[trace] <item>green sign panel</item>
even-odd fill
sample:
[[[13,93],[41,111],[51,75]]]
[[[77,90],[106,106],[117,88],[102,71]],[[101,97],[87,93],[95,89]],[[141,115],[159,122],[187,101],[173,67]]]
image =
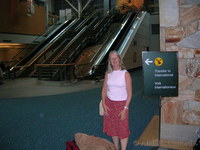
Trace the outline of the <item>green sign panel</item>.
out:
[[[144,79],[144,95],[149,96],[156,96],[169,97],[178,96],[178,57],[177,52],[154,52],[156,51],[150,52],[144,51],[142,54],[143,67]]]

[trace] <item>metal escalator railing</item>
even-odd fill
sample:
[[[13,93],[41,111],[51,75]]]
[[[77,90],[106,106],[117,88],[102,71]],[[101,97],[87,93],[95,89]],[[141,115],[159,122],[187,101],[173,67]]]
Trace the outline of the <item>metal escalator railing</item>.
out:
[[[41,48],[45,46],[47,43],[48,45],[49,40],[50,42],[52,38],[57,34],[64,28],[66,28],[71,22],[71,20],[68,20],[66,21],[58,27],[50,34],[44,39],[46,40],[41,41],[40,44],[37,45],[29,54],[16,64],[15,63],[14,67],[17,66],[22,66],[26,64],[35,54],[39,52]]]
[[[17,69],[16,76],[19,76],[25,69],[33,64],[41,55],[45,53],[49,46],[50,47],[54,42],[55,44],[55,41],[67,31],[77,20],[76,19],[74,20],[58,33],[58,35],[57,35],[51,39],[47,40],[44,45],[39,45],[35,48],[39,51],[34,51],[37,53],[35,54],[31,53],[26,57],[19,62],[10,69],[13,70]]]
[[[57,35],[42,47],[39,50],[32,58],[28,58],[29,60],[28,59],[25,65],[24,64],[20,65],[21,62],[20,62],[11,68],[14,69],[18,68],[20,69],[16,72],[16,76],[18,76],[29,67],[40,57],[46,52],[47,52],[48,48],[52,46],[59,38],[60,37],[64,34],[65,34],[66,30],[67,32],[69,28],[70,30],[70,27],[74,25],[77,20],[77,19],[74,20],[65,28],[60,31],[58,35]],[[27,57],[26,58],[27,60]]]
[[[139,12],[139,13],[133,16],[132,15],[134,14],[128,14],[122,23],[120,28],[117,29],[116,32],[111,35],[111,39],[109,36],[107,40],[105,40],[105,41],[101,48],[97,51],[96,55],[91,59],[89,63],[90,69],[89,69],[87,74],[83,75],[82,78],[83,78],[87,76],[98,76],[102,73],[103,76],[106,69],[107,64],[108,56],[109,51],[113,50],[117,50],[122,56],[123,57],[127,50],[130,45],[130,43],[133,39],[143,19],[146,14],[146,12]],[[78,78],[81,78],[80,76],[74,75]]]
[[[97,66],[100,65],[101,62],[109,51],[110,51],[114,44],[116,43],[117,39],[122,32],[122,31],[126,26],[128,22],[131,18],[133,14],[131,13],[129,13],[121,24],[121,25],[117,30],[116,28],[116,32],[113,33],[105,42],[102,47],[98,52],[93,58],[91,61],[92,65],[88,73],[88,75],[92,75],[93,70],[93,66]]]
[[[28,63],[25,64],[27,65],[19,66],[15,66],[12,68],[20,68],[20,70],[16,73],[17,75],[18,76],[24,72],[25,72],[26,69],[33,65],[36,61],[37,60],[45,53],[48,51],[51,46],[53,46],[53,43],[54,45],[56,41],[66,33],[66,31],[70,29],[71,30],[73,30],[73,28],[70,28],[77,22],[79,22],[77,21],[82,19],[74,19],[76,20],[72,21],[72,23],[70,23],[67,29],[65,28],[61,31],[60,31],[58,35],[57,35],[48,43],[31,59]],[[99,12],[98,11],[94,11],[91,15],[87,17],[80,23],[82,27],[89,19],[90,19],[95,15]],[[80,28],[80,25],[78,23],[79,28],[74,27],[76,28],[76,32],[75,30],[76,33]]]
[[[48,39],[51,35],[58,31],[62,26],[64,26],[72,20],[63,20],[63,18],[61,18],[61,19],[54,23],[52,26],[48,27],[46,31],[41,35],[35,38],[30,44],[31,45],[33,45],[31,49],[27,48],[22,49],[22,50],[10,59],[14,62],[16,63],[12,63],[11,66],[13,66],[17,64],[20,65],[22,65],[18,63],[22,61],[22,60],[20,59],[23,57],[31,54],[33,50],[34,51],[39,45],[42,45],[44,41]],[[14,61],[16,60],[21,60],[21,61]],[[26,55],[24,55],[22,54],[26,53]]]
[[[145,15],[146,15],[146,12],[140,11],[142,12],[140,12],[136,15],[135,16],[132,22],[131,21],[131,25],[128,30],[128,31],[124,37],[123,35],[123,39],[121,43],[116,47],[115,46],[115,50],[116,50],[122,55],[122,59],[123,58],[126,52],[138,29],[141,24],[142,20],[143,20]],[[108,57],[108,52],[114,49],[109,49],[109,47],[105,47],[107,48],[100,54],[99,59],[97,59],[97,60],[93,66],[97,66],[95,68],[96,70],[101,69],[101,67],[105,68],[105,66],[107,63]],[[92,73],[94,76],[95,72],[99,72],[97,71],[95,71],[93,67]],[[107,54],[107,57],[104,56],[106,56]]]
[[[103,22],[100,18],[98,22],[96,16],[93,21],[91,21],[89,25],[86,26],[64,47],[63,51],[61,51],[59,55],[52,60],[49,65],[47,64],[39,64],[41,67],[39,68],[45,67],[43,66],[49,66],[51,71],[50,70],[50,74],[51,74],[57,75],[55,74],[60,74],[60,68],[55,69],[54,72],[54,73],[52,73],[52,65],[50,64],[65,64],[72,63],[74,59],[78,58],[77,57],[81,52],[83,48],[87,45],[88,41],[87,39],[91,36],[93,36],[97,38],[100,38],[100,35],[98,36],[95,35],[99,32],[103,32],[109,25],[112,21],[111,21],[113,18],[111,14],[111,17],[104,17]],[[96,24],[100,25],[96,26],[95,30],[92,30],[93,28]],[[101,26],[101,28],[104,30],[99,30],[101,29],[97,26]],[[97,41],[97,39],[95,39],[94,42]],[[54,77],[51,75],[50,75],[50,77]],[[102,23],[99,24],[99,22],[99,21]],[[46,73],[43,74],[47,74],[47,71]],[[38,63],[37,65],[35,66],[38,66]],[[41,74],[40,76],[42,76]]]
[[[71,55],[73,54],[73,50],[69,51],[69,47],[72,46],[73,43],[86,31],[87,27],[86,25],[83,29],[82,27],[82,30],[70,41],[58,55],[50,62],[51,64],[55,63],[59,58],[60,60],[59,59],[60,64],[64,64],[65,62],[66,60],[67,62],[67,58],[63,58],[64,60],[65,61],[61,61],[62,58],[60,57],[63,57],[63,54],[66,53],[67,50],[70,56]]]
[[[79,47],[83,47],[86,40],[87,39],[85,35],[84,36],[82,35],[86,30],[87,27],[90,26],[94,18],[96,21],[95,13],[91,14],[95,17],[88,16],[85,20],[81,21],[84,22],[85,26],[79,31],[77,31],[77,32],[73,30],[73,31],[71,30],[69,31],[75,33],[73,38],[68,41],[70,42],[65,43],[64,41],[60,41],[64,43],[65,44],[60,44],[55,50],[55,52],[50,55],[41,63],[36,63],[39,64],[47,64],[45,65],[52,64],[65,64],[65,60],[66,61],[70,62],[77,54],[79,50]],[[28,76],[35,76],[36,72],[37,74],[37,69],[33,69],[35,70]],[[58,61],[57,59],[60,54],[65,54],[63,58],[63,55],[62,58]],[[79,40],[78,44],[77,45],[76,41]],[[59,72],[57,71],[55,70],[55,72]],[[72,28],[75,29],[76,27]],[[57,53],[56,54],[56,55],[53,54]],[[51,56],[54,55],[54,57]],[[81,22],[80,24],[82,24]],[[65,38],[64,40],[66,40]],[[62,45],[62,49],[61,47]],[[87,25],[88,24],[90,25]],[[57,49],[59,50],[56,50]]]
[[[66,77],[66,73],[68,73],[72,68],[73,72],[73,78],[81,79],[82,78],[89,77],[89,76],[93,78],[98,79],[98,76],[100,76],[104,75],[107,65],[108,53],[109,51],[114,49],[119,51],[119,53],[123,55],[127,50],[131,40],[133,39],[145,15],[145,12],[139,12],[139,13],[135,15],[130,13],[126,16],[121,25],[111,36],[108,36],[101,48],[97,51],[96,55],[91,59],[89,63],[82,64],[70,63],[66,61],[65,60],[64,64],[56,64],[58,63],[53,64],[61,67],[62,67],[62,68],[57,68],[57,73],[60,77]],[[88,73],[83,76],[77,76],[77,75],[75,70],[82,66],[89,66]],[[56,74],[54,71],[54,75]],[[64,69],[63,65],[65,66]]]
[[[75,71],[77,67],[90,65],[90,63],[85,64],[81,64],[70,63],[66,64],[35,64],[36,69],[37,67],[38,73],[38,77],[37,75],[38,80],[46,79],[42,75],[42,69],[47,68],[51,71],[50,72],[49,78],[50,80],[54,78],[55,74],[57,73],[59,77],[59,80],[63,80],[80,79],[85,79],[82,77],[76,76],[76,75]],[[101,64],[98,66],[93,66],[92,70],[93,70],[92,74],[89,78],[92,79],[99,80],[99,77],[103,75],[101,74],[96,74],[96,68],[99,68],[99,66],[103,67],[105,69],[107,67],[106,64]],[[53,71],[55,70],[56,67],[57,72]],[[88,78],[88,77],[89,76],[85,77],[86,78]],[[103,71],[105,70],[100,70]]]
[[[66,27],[66,25],[70,23],[72,20],[71,18],[70,20],[66,20],[61,23],[62,22],[58,23],[60,22],[54,24],[53,26],[48,27],[47,31],[42,35],[37,37],[33,42],[34,43],[39,43],[43,42],[53,35],[57,32],[57,33],[65,27]]]
[[[57,32],[63,28],[65,26],[66,22],[74,20],[72,19],[67,19],[67,17],[65,16],[63,17],[58,20],[52,25],[47,28],[46,32],[42,35],[37,37],[33,42],[34,43],[40,43],[47,39],[49,37],[56,32]]]
[[[30,43],[32,44],[27,44],[30,46],[21,49],[20,47],[20,52],[18,53],[14,56],[13,56],[9,62],[9,66],[11,66],[11,67],[17,64],[18,64],[18,62],[26,56],[30,54],[29,53],[38,45],[34,44]]]
[[[38,80],[42,80],[44,77],[42,75],[42,69],[47,68],[49,68],[47,69],[51,71],[50,72],[49,79],[51,79],[56,75],[54,74],[59,73],[59,76],[60,80],[64,80],[62,79],[66,80],[67,78],[70,79],[71,74],[74,74],[72,73],[67,75],[67,73],[69,73],[70,68],[72,71],[70,72],[73,72],[73,69],[75,65],[74,63],[70,63],[68,64],[36,64],[35,67],[37,68],[38,72]],[[56,68],[57,72],[55,73],[54,69],[55,70]]]
[[[97,14],[97,11],[95,11],[91,16],[85,19],[82,23],[78,25],[75,29],[76,32],[80,30],[81,29],[80,33],[79,31],[78,33],[69,43],[51,62],[52,63],[58,62],[59,59],[59,63],[65,63],[67,62],[67,58],[64,58],[66,57],[62,54],[67,53],[69,54],[67,55],[73,55],[73,50],[69,51],[69,47],[72,46],[72,45],[86,30],[89,26],[91,22],[95,20],[96,19],[95,15]],[[83,43],[84,43],[84,39],[83,41],[80,42]],[[60,61],[60,60],[64,60],[65,61]],[[95,17],[94,19],[91,18]]]
[[[99,25],[95,27],[95,29],[93,28],[92,23],[86,27],[85,31],[81,32],[83,33],[79,35],[81,36],[79,37],[75,40],[77,42],[78,40],[79,45],[76,45],[76,47],[72,48],[71,49],[72,52],[70,56],[67,58],[62,53],[61,57],[62,55],[62,59],[63,61],[61,62],[60,60],[59,62],[63,63],[63,64],[72,63],[75,57],[76,58],[79,54],[80,56],[81,50],[82,49],[78,47],[84,47],[84,43],[89,43],[85,41],[90,37],[88,36],[90,36],[98,38],[100,38],[101,34],[100,36],[99,32],[103,32],[108,28],[112,21],[111,20],[113,19],[113,15],[108,16],[110,17],[107,16],[102,19],[98,22],[94,22]],[[94,42],[95,40],[94,44],[98,39],[95,39]],[[90,34],[88,34],[88,32],[92,33],[92,35]],[[54,63],[58,63],[58,62],[57,60],[57,62],[55,61]],[[98,34],[99,34],[99,36],[95,36]],[[69,46],[68,48],[70,49]],[[85,63],[84,65],[86,65]],[[92,29],[94,30],[91,30]],[[64,59],[63,57],[64,56]],[[75,74],[74,75],[75,77]]]
[[[66,63],[68,64],[71,63],[74,58],[75,57],[77,56],[81,49],[81,47],[85,40],[81,40],[84,38],[86,39],[88,37],[86,37],[82,34],[86,31],[87,27],[85,26],[70,42],[64,49],[68,51],[62,51],[66,53],[64,54],[63,52],[62,59],[58,60],[58,59],[53,60],[54,62],[53,64],[52,62],[49,64],[37,64],[34,66],[40,66],[40,70],[38,70],[39,75],[40,73],[40,78],[45,78],[51,80],[62,80],[61,75],[63,71],[61,70],[63,70],[62,66],[67,66]],[[79,41],[83,41],[83,43],[79,42],[76,45],[77,40]],[[45,67],[46,69],[43,68]]]
[[[30,67],[37,59],[38,61],[39,56],[40,58],[42,54],[43,55],[48,49],[50,47],[61,37],[66,33],[66,31],[70,29],[70,27],[71,27],[80,19],[76,19],[70,23],[67,27],[62,30],[51,40],[34,56],[27,64],[21,67],[22,66],[19,66],[20,70],[20,72],[16,74],[18,75],[24,71],[21,70],[28,68],[26,67]],[[97,14],[97,11],[94,11],[91,15],[87,17],[84,21],[90,19],[92,17],[96,14]]]
[[[75,56],[78,56],[78,53],[80,53],[81,49],[80,50],[81,44],[82,43],[86,43],[84,42],[88,37],[87,38],[88,34],[87,35],[86,28],[88,31],[88,26],[87,26],[81,30],[80,34],[79,34],[67,45],[66,46],[62,52],[61,52],[59,56],[54,59],[51,63],[51,64],[37,64],[36,66],[40,65],[40,70],[39,69],[40,78],[42,78],[41,71],[42,70],[41,68],[47,68],[48,65],[49,67],[49,77],[52,78],[57,79],[53,77],[55,76],[54,75],[60,76],[61,79],[61,75],[60,75],[62,71],[60,70],[63,70],[59,67],[55,68],[55,65],[50,65],[52,64],[56,64],[56,66],[60,66],[57,64],[67,64],[71,63]],[[98,36],[105,31],[105,28],[108,28],[109,24],[113,21],[111,21],[113,17],[112,15],[109,17],[105,17],[95,24],[99,24],[96,26],[95,25],[95,30],[91,30],[88,32],[94,33],[89,36],[95,37]],[[85,38],[83,40],[81,37],[81,36]],[[79,64],[80,65],[75,65],[76,67],[81,65]],[[129,22],[123,22],[124,24]],[[92,70],[96,70],[93,68],[92,66]],[[65,54],[67,51],[68,55]],[[125,20],[127,20],[126,17]],[[75,73],[74,76],[76,76]],[[129,16],[128,18],[130,19]],[[85,63],[84,66],[86,65]],[[46,71],[45,69],[44,71]],[[99,33],[100,32],[102,33]]]
[[[136,33],[138,30],[138,29],[140,26],[144,18],[147,13],[148,12],[141,11],[136,17],[134,20],[134,22],[132,24],[130,29],[127,34],[118,50],[118,51],[122,58],[123,58],[129,47],[131,43],[131,42],[136,34]]]
[[[117,45],[117,48],[114,44],[113,46],[115,47],[109,46],[108,45],[104,51],[103,51],[95,62],[93,66],[97,66],[97,67],[94,68],[97,70],[100,68],[98,66],[103,66],[100,64],[106,64],[108,59],[108,52],[115,49],[115,50],[120,51],[118,52],[122,55],[122,59],[125,54],[127,50],[130,45],[130,43],[133,39],[141,23],[144,18],[144,17],[146,14],[147,13],[142,11],[138,13],[134,16],[134,18],[131,23],[128,29],[128,32],[126,32],[125,37],[123,34],[123,38],[120,43],[120,44]],[[95,74],[95,73],[94,69],[92,73]],[[125,27],[125,24],[121,25],[124,27]],[[113,48],[114,49],[109,49],[109,48]],[[118,34],[116,35],[118,36],[120,35]],[[118,37],[114,36],[116,37],[114,39]],[[113,43],[115,42],[110,42]]]

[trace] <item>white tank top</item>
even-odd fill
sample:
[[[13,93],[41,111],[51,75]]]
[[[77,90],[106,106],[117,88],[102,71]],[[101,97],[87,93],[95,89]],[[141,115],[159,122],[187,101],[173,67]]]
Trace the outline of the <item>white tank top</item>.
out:
[[[113,71],[110,73],[108,73],[107,87],[108,87],[107,91],[107,95],[110,100],[117,101],[123,101],[127,99],[127,93],[125,77],[126,70],[116,70],[118,71]]]

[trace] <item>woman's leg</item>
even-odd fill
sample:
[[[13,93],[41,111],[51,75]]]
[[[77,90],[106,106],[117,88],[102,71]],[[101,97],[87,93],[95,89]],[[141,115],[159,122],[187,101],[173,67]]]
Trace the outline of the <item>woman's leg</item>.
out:
[[[126,150],[126,149],[128,142],[128,138],[123,138],[125,139],[120,139],[121,145],[121,150]]]
[[[117,150],[119,150],[119,140],[118,136],[112,136],[113,141],[115,146]]]

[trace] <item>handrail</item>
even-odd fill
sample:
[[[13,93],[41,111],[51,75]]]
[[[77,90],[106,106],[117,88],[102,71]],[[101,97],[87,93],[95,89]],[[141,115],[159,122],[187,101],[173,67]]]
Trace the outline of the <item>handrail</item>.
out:
[[[128,21],[128,20],[131,15],[131,13],[129,13],[124,20],[121,25],[121,28],[120,26],[118,31],[113,34],[111,39],[108,41],[106,41],[102,47],[103,48],[99,51],[100,52],[96,54],[92,61],[94,61],[93,64],[93,66],[98,65],[100,62],[104,57],[107,53],[113,44],[120,33],[125,26],[125,25]],[[92,71],[90,68],[89,74],[93,73],[90,71]]]
[[[93,57],[89,63],[81,64],[70,63],[68,64],[58,64],[52,65],[48,64],[44,65],[45,64],[41,65],[44,67],[49,66],[74,66],[73,70],[74,68],[73,74],[75,78],[83,78],[90,75],[94,76],[96,71],[95,69],[98,69],[99,66],[102,66],[102,64],[99,64],[103,59],[112,46],[122,30],[125,28],[126,28],[126,24],[128,25],[130,25],[126,23],[128,23],[130,19],[129,19],[132,14],[128,14],[125,18],[118,30],[112,34],[112,39],[108,41],[105,41],[103,45],[98,51],[94,57]],[[90,73],[82,76],[77,76],[75,72],[75,68],[80,67],[78,66],[89,65],[90,69],[88,73]],[[135,21],[132,21],[131,29],[128,30],[130,30],[134,27],[136,28],[134,24],[136,20],[136,19],[133,20]],[[135,18],[136,18],[139,18],[138,13]],[[64,52],[63,50],[61,55],[60,53],[60,57]],[[129,35],[129,32],[128,33]],[[123,42],[124,44],[124,41]],[[100,57],[102,58],[99,58]],[[99,63],[96,63],[97,62]]]
[[[48,38],[53,34],[62,26],[68,21],[70,20],[66,20],[62,21],[61,22],[62,18],[56,22],[50,27],[48,27],[46,31],[41,35],[36,37],[30,44],[34,44],[38,43],[38,41],[37,40],[41,38],[41,37],[45,37]],[[12,59],[12,60],[19,56],[21,53],[28,49],[29,48],[25,48],[10,59]],[[55,28],[54,31],[55,32],[51,32],[53,29],[57,24],[61,24]],[[45,36],[48,35],[47,37]],[[41,42],[43,41],[39,41],[40,42]],[[51,33],[48,33],[49,32]],[[44,39],[43,40],[44,42]]]
[[[25,64],[27,65],[21,66],[23,67],[19,70],[23,70],[23,69],[28,67],[32,65],[35,61],[47,51],[49,47],[53,45],[58,39],[60,37],[72,26],[76,23],[77,19],[76,19],[74,20],[64,29],[55,37],[48,43],[50,43],[49,45],[47,44],[30,60]],[[18,68],[17,65],[15,66],[13,66],[12,69],[17,68]]]
[[[138,29],[144,18],[146,14],[146,12],[142,11],[135,17],[135,18],[133,23],[128,33],[125,38],[125,40],[123,40],[123,42],[119,48],[118,51],[122,58],[123,58],[130,45],[130,44],[134,37]]]
[[[91,24],[93,21],[90,21],[92,22],[88,22],[90,23],[84,26],[86,27],[83,27],[81,31],[79,31],[79,33],[65,46],[61,52],[60,51],[58,55],[57,53],[57,56],[49,63],[52,64],[56,63],[59,59],[60,57],[62,60],[62,57],[64,53],[68,50],[70,50],[68,51],[72,53],[68,54],[70,55],[69,57],[75,53],[76,53],[75,49],[73,52],[71,49],[69,49],[76,40],[82,37],[83,34],[86,30]],[[69,60],[67,55],[67,58],[63,59],[64,60],[60,63],[62,64],[66,64],[67,62],[67,60]],[[88,21],[88,19],[92,17],[91,16],[87,19],[87,23]],[[58,69],[56,72],[60,72]],[[95,14],[94,12],[93,16]],[[86,23],[85,20],[84,23]],[[51,65],[46,65],[49,66]]]
[[[68,63],[70,64],[35,64],[35,68],[36,66],[38,70],[38,78],[39,80],[42,79],[41,72],[41,67],[59,67],[60,77],[61,78],[63,78],[62,74],[65,73],[65,78],[66,76],[66,70],[67,72],[66,67],[69,66],[73,66],[76,64],[72,63]]]
[[[60,51],[62,52],[58,52],[60,53],[49,63],[54,63],[59,59],[57,58],[61,57],[64,52],[73,44],[75,40],[79,38],[84,31],[86,30],[87,26],[86,24],[85,27],[80,30],[78,34],[75,35],[75,37],[73,37],[73,39],[69,41],[69,43]],[[92,15],[88,16],[84,21],[84,25],[86,22],[90,23],[92,23],[87,21],[92,18],[97,12],[96,10]],[[35,61],[36,61],[42,54],[43,56],[44,50],[39,56],[32,60]],[[33,64],[34,63],[27,65],[29,66]],[[50,46],[54,43],[52,43],[48,46]],[[63,62],[63,64],[67,63],[65,62],[67,61]],[[28,66],[23,67],[25,68]]]
[[[103,23],[103,20],[108,16],[105,16],[102,18],[101,19],[93,28],[95,30],[99,25],[99,23],[100,25],[102,21]]]
[[[110,49],[113,45],[114,43],[117,39],[119,35],[124,28],[126,28],[126,24],[129,25],[127,24],[129,19],[131,15],[131,13],[129,13],[125,18],[118,30],[114,33],[113,32],[112,38],[108,41],[106,41],[104,42],[102,47],[101,48],[91,60],[90,62],[92,63],[92,64],[89,71],[88,70],[88,75],[92,75],[94,70],[94,66],[99,66],[100,63],[104,58],[107,54]],[[131,29],[129,29],[129,31],[124,39],[127,41],[126,38],[128,39],[130,38],[130,34],[132,35],[131,39],[132,41],[132,37],[133,38],[135,34],[133,36],[132,33],[130,31],[134,30],[132,29],[136,30],[138,29],[140,24],[144,17],[142,17],[143,12],[141,12],[137,14],[134,18],[131,24]],[[123,53],[122,46],[123,45],[121,45],[119,49],[118,49],[120,52],[121,54],[121,50]],[[128,45],[128,44],[126,41],[125,43],[123,39],[123,42],[121,43],[124,44],[124,43]],[[138,23],[138,19],[140,19],[140,23]]]
[[[36,64],[33,66],[38,67],[54,67],[54,66],[58,67],[62,67],[73,66],[73,76],[77,79],[81,79],[75,75],[75,69],[78,65],[79,66],[89,65],[90,63],[83,64],[69,63],[67,64]]]
[[[35,61],[43,54],[47,51],[49,47],[55,43],[59,38],[60,37],[67,31],[65,30],[67,30],[76,23],[77,19],[74,20],[64,29],[56,36],[48,43],[50,43],[48,46],[48,44],[36,54],[35,58],[28,64],[28,66],[32,65],[34,61]]]
[[[83,28],[83,27],[87,21],[88,22],[94,15],[97,15],[95,14],[99,11],[95,10],[92,14],[92,15],[89,16],[85,19],[84,20],[81,24],[78,25],[75,29],[76,32],[82,28]]]
[[[21,55],[21,53],[25,52],[24,51],[29,49],[31,47],[26,47],[21,50],[21,51],[11,58],[11,60],[15,60],[17,57]]]
[[[55,29],[53,29],[56,24],[55,25],[49,28],[53,28],[48,30],[47,32],[50,32],[50,33],[46,33],[46,32],[42,36],[38,37],[38,40],[40,37],[46,37],[47,40],[47,39],[58,31],[58,29],[60,29],[65,24],[71,20],[66,20],[66,21],[64,21],[64,22],[56,27]],[[33,43],[37,41],[37,39],[33,41]],[[45,39],[43,39],[43,42]],[[46,36],[46,34],[48,35]],[[42,41],[39,41],[42,42]],[[52,30],[53,30],[53,31]]]
[[[139,12],[135,17],[133,20],[131,27],[129,30],[129,31],[123,41],[119,49],[118,48],[119,53],[124,55],[124,54],[128,48],[127,48],[130,44],[131,41],[129,40],[132,40],[136,33],[146,13],[144,12]],[[106,45],[102,47],[102,52],[100,49],[99,53],[96,54],[96,57],[93,57],[93,59],[94,61],[92,66],[89,72],[87,73],[92,74],[93,74],[93,68],[94,66],[98,66],[105,56],[110,49],[112,45],[121,31],[125,26],[126,22],[127,24],[128,19],[124,19],[126,20],[121,24],[121,26],[120,30],[116,33],[115,33],[113,38],[107,43],[105,43]],[[128,18],[130,17],[125,17]]]
[[[22,70],[24,68],[31,66],[41,55],[45,53],[48,48],[55,43],[56,40],[58,40],[58,38],[64,34],[64,31],[69,29],[69,27],[71,27],[74,23],[75,25],[75,22],[79,19],[74,19],[76,20],[72,21],[68,27],[67,25],[67,29],[62,30],[56,37],[52,39],[49,43],[52,43],[49,45],[47,45],[36,54],[31,60],[26,63],[27,64],[23,66],[25,67],[21,67],[23,68],[19,70]],[[93,14],[86,18],[87,19],[91,18],[91,17],[97,13],[97,12],[96,10]],[[19,64],[17,64],[10,69],[12,69],[17,68],[15,67]]]
[[[77,64],[74,63],[70,63],[66,64],[35,64],[36,67],[43,67],[56,66],[72,66]]]
[[[54,66],[58,67],[62,67],[73,66],[73,75],[75,79],[81,79],[85,77],[86,76],[77,77],[75,73],[75,71],[76,67],[81,66],[90,65],[91,63],[78,64],[74,63],[69,63],[67,64],[36,64],[33,66],[38,67],[56,67]],[[92,70],[92,76],[94,76],[95,69],[98,68],[95,66],[103,66],[102,63],[101,65],[97,65],[92,67],[93,72]]]
[[[99,25],[100,23],[101,25],[101,21],[102,23],[104,19],[110,15],[113,11],[113,9],[111,10],[98,22],[93,28],[95,30]]]
[[[95,17],[89,24],[88,27],[92,27],[93,23],[95,23],[95,22],[98,18],[99,17]]]
[[[62,56],[65,51],[71,46],[78,37],[80,37],[81,34],[86,30],[87,26],[85,26],[74,38],[70,41],[58,55],[49,63],[55,63],[57,60],[58,59]]]
[[[55,22],[52,26],[48,27],[44,34],[41,35],[36,38],[33,42],[33,43],[37,41],[37,39],[39,39],[41,37],[46,37],[47,34],[47,38],[53,34],[62,26],[68,21],[70,20],[66,20],[66,17],[65,16],[61,18]],[[53,28],[57,25],[58,25],[55,29]],[[53,32],[51,31],[54,30]],[[48,33],[49,32],[51,33]]]

